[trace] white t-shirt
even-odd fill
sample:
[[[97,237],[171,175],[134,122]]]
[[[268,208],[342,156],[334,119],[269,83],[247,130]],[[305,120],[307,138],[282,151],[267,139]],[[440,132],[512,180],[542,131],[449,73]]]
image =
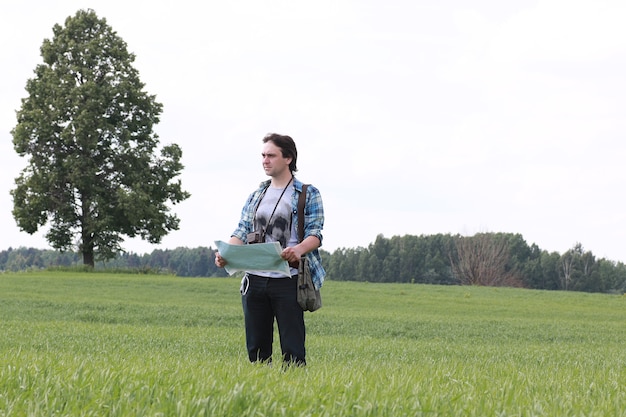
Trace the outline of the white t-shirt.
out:
[[[279,242],[282,248],[294,246],[298,243],[296,227],[293,221],[291,201],[294,189],[292,182],[283,193],[284,188],[276,188],[269,186],[264,195],[257,209],[254,224],[255,230],[265,230],[265,242]],[[283,274],[273,272],[249,271],[256,275],[271,277],[284,277]],[[292,275],[297,275],[297,269],[291,268]]]

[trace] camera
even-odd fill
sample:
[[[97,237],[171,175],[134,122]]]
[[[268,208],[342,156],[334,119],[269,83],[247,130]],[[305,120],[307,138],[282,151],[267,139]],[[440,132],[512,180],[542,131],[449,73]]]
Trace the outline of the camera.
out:
[[[264,243],[265,241],[265,232],[266,231],[263,230],[259,231],[253,231],[252,233],[248,233],[247,236],[247,243],[249,244]]]

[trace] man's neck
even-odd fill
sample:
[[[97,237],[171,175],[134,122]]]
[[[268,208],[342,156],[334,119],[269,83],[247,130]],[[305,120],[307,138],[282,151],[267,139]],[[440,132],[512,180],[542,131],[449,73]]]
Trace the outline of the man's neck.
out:
[[[272,177],[271,180],[271,186],[277,188],[283,188],[287,186],[292,179],[292,175],[290,171],[285,174],[278,177]]]

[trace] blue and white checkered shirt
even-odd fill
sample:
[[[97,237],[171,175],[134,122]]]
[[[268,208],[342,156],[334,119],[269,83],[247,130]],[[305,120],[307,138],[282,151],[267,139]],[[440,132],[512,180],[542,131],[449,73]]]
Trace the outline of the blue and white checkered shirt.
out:
[[[324,221],[324,213],[321,195],[318,189],[311,185],[308,185],[304,213],[305,217],[304,226],[304,238],[311,236],[316,236],[322,243],[322,232]],[[247,234],[254,231],[254,220],[255,210],[264,191],[270,185],[270,179],[261,183],[258,189],[253,192],[248,198],[242,210],[240,220],[238,225],[232,236],[240,239],[247,244]],[[323,284],[326,273],[322,265],[319,251],[316,249],[306,255],[309,261],[313,283],[318,290]],[[297,224],[298,218],[297,205],[299,197],[302,191],[303,183],[294,177],[294,191],[291,197],[292,204],[293,223]]]

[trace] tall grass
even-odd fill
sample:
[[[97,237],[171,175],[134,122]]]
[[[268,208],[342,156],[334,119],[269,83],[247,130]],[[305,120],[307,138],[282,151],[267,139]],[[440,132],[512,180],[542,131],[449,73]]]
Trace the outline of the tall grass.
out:
[[[324,308],[312,314],[306,312],[308,367],[287,369],[249,364],[245,353],[242,317],[237,279],[184,279],[166,276],[47,272],[0,275],[0,416],[470,416],[626,416],[626,296],[468,287],[327,282],[323,290]]]

